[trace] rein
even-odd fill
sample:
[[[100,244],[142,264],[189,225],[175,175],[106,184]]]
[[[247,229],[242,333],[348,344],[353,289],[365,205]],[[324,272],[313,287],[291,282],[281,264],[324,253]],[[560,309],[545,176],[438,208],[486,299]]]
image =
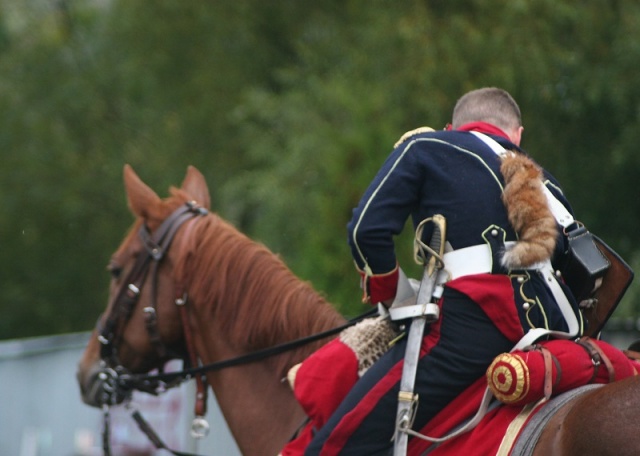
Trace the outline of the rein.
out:
[[[177,385],[184,381],[189,380],[194,376],[206,373],[240,365],[247,364],[286,352],[305,345],[337,334],[345,329],[354,325],[364,319],[377,314],[378,310],[374,308],[350,320],[346,323],[338,327],[319,333],[274,346],[252,352],[245,355],[179,371],[166,373],[154,374],[118,374],[118,380],[122,387],[129,389],[136,389],[140,386],[145,387],[145,390],[153,384],[171,384],[172,387]]]

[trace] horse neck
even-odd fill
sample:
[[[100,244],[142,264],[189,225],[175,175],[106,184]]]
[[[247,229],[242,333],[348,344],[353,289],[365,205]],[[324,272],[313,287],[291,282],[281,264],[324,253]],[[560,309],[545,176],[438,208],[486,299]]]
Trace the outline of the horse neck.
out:
[[[226,222],[214,215],[210,215],[198,223],[187,240],[182,242],[184,253],[176,262],[176,276],[185,286],[191,300],[203,319],[210,323],[221,322],[226,339],[240,351],[251,351],[333,328],[344,322],[344,318],[321,296],[309,284],[296,277],[278,257],[262,245],[251,240]]]
[[[298,428],[304,423],[305,415],[293,395],[287,383],[274,378],[273,374],[263,362],[239,367],[216,373],[211,373],[207,377],[229,429],[243,456],[275,455],[279,453]]]
[[[306,283],[295,277],[278,258],[264,247],[250,240],[222,220],[210,217],[194,232],[192,244],[180,269],[191,303],[190,322],[198,352],[204,364],[232,358],[339,326],[344,320],[327,302]],[[208,380],[216,395],[222,412],[243,454],[276,454],[301,423],[304,416],[284,378],[288,369],[302,360],[327,340],[247,365],[208,374]]]

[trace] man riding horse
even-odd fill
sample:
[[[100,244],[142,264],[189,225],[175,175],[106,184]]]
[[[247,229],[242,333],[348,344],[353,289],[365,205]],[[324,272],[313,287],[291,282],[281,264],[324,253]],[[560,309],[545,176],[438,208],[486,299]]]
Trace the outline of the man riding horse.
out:
[[[623,352],[595,339],[555,339],[527,345],[545,335],[570,337],[583,332],[574,307],[543,261],[517,271],[513,257],[523,259],[518,247],[534,240],[540,229],[528,215],[494,227],[482,237],[486,244],[459,247],[446,232],[445,216],[437,213],[420,223],[416,235],[426,272],[417,294],[399,272],[396,295],[386,317],[369,318],[345,329],[345,319],[305,282],[297,279],[274,253],[243,235],[218,215],[201,209],[210,206],[210,196],[202,173],[190,166],[180,188],[171,187],[171,196],[162,199],[127,166],[123,169],[127,198],[136,222],[110,260],[111,281],[107,306],[78,365],[78,379],[84,402],[103,409],[105,422],[103,448],[109,451],[109,408],[130,399],[132,388],[156,394],[200,374],[215,391],[222,411],[243,455],[259,456],[279,452],[287,456],[302,454],[319,428],[323,454],[374,454],[388,451],[390,437],[416,436],[407,442],[407,455],[510,454],[581,456],[586,453],[640,455],[640,441],[631,428],[640,418],[640,361],[640,353]],[[550,191],[547,196],[534,164],[521,153],[510,154],[488,135],[476,137],[501,156],[500,178],[494,168],[486,167],[497,179],[484,185],[500,185],[506,207],[522,206],[525,196],[540,204],[527,203],[523,207],[543,207],[542,198],[547,198],[553,216],[566,230],[569,249],[562,267],[562,280],[571,284],[584,310],[587,336],[598,334],[634,273],[608,249],[594,248],[596,239],[579,227],[571,228],[572,216]],[[423,416],[400,415],[406,399],[419,408],[435,398],[423,395],[429,372],[420,370],[416,384],[404,385],[414,354],[417,368],[446,348],[452,363],[437,379],[465,368],[463,355],[452,343],[452,327],[477,336],[477,320],[486,328],[488,316],[496,317],[495,327],[515,340],[529,329],[509,353],[500,353],[478,379],[423,427]],[[545,307],[539,297],[529,303],[527,283],[544,274],[558,308],[555,313],[567,319],[566,328],[550,330],[553,326],[534,327],[536,313],[521,321],[515,304]],[[393,405],[388,407],[389,416],[379,416],[386,435],[345,433],[362,424],[369,412],[382,410],[369,398],[396,390],[399,420],[394,420]],[[371,372],[382,377],[344,419],[336,419],[351,402],[349,389],[360,380],[371,381]],[[423,128],[402,139],[406,153],[423,143],[448,144]],[[162,372],[165,362],[176,355],[188,358],[182,372]],[[448,152],[489,159],[470,147],[451,146]],[[452,430],[479,410],[480,422],[465,424],[458,438],[451,438]],[[201,423],[203,393],[197,388],[194,425]],[[286,444],[306,414],[311,420],[296,440]],[[344,445],[356,436],[372,442],[371,449]],[[407,346],[404,360],[388,369],[389,359],[403,359],[394,343]],[[418,328],[428,315],[432,322],[424,340]],[[492,395],[508,406],[480,407]],[[581,384],[614,383],[585,392]],[[509,222],[518,234],[519,245],[504,228]],[[166,448],[152,430],[147,433],[158,448]],[[494,245],[495,238],[504,241],[505,258]],[[282,380],[288,371],[294,394]],[[138,411],[131,416],[148,430]],[[340,331],[340,336],[327,344],[322,340]],[[436,446],[426,436],[447,440]],[[561,392],[576,388],[569,400]],[[471,311],[475,304],[487,317]],[[540,218],[549,221],[550,216],[542,209]],[[608,259],[602,276],[602,254]],[[521,442],[534,453],[520,451]],[[523,301],[512,295],[521,290]],[[401,389],[396,384],[402,370]]]
[[[399,289],[406,280],[397,263],[393,238],[401,232],[409,215],[417,229],[421,221],[440,217],[446,224],[446,237],[442,238],[444,274],[438,274],[436,292],[427,297],[435,304],[439,318],[422,333],[414,386],[415,397],[419,397],[411,416],[413,429],[421,429],[457,396],[478,379],[482,377],[496,356],[511,350],[533,329],[538,335],[577,338],[583,334],[585,326],[578,301],[561,276],[568,246],[567,228],[574,226],[571,208],[556,179],[532,161],[520,147],[523,130],[519,106],[506,91],[496,88],[484,88],[467,93],[459,99],[453,111],[452,123],[443,132],[424,127],[404,135],[384,163],[357,206],[348,225],[349,243],[361,278],[365,302],[391,308]],[[396,412],[408,337],[402,337],[360,378],[306,447],[306,454],[388,455],[393,445]],[[337,349],[335,341],[313,356],[321,359]],[[426,243],[438,228],[426,224],[422,237]],[[410,334],[412,318],[395,321]]]

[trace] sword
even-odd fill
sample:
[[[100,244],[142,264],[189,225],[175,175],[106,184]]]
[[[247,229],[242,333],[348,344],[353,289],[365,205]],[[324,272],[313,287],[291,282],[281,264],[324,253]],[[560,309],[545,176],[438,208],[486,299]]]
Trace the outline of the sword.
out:
[[[414,415],[418,400],[418,395],[414,393],[414,387],[420,350],[425,326],[438,320],[439,316],[439,307],[433,302],[438,273],[443,266],[442,260],[446,238],[446,219],[441,215],[437,214],[420,223],[416,232],[416,260],[424,265],[423,276],[417,298],[416,306],[421,307],[419,315],[413,317],[408,337],[398,398],[398,408],[396,418],[396,430],[394,440],[394,456],[405,456],[407,452],[408,436],[406,431],[410,429],[413,423]],[[421,234],[425,224],[430,222],[433,226],[433,232],[428,246],[421,241]]]

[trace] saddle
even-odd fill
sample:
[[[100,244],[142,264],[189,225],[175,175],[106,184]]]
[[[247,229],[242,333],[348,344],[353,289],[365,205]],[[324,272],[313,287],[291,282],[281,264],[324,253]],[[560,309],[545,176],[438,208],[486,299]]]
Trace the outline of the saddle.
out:
[[[559,395],[553,398],[540,407],[532,417],[521,427],[521,431],[511,446],[509,440],[504,440],[496,456],[502,456],[508,454],[523,456],[528,456],[532,455],[535,447],[547,423],[564,405],[585,393],[593,389],[602,387],[602,384],[591,384],[582,386],[576,389],[570,390]]]

